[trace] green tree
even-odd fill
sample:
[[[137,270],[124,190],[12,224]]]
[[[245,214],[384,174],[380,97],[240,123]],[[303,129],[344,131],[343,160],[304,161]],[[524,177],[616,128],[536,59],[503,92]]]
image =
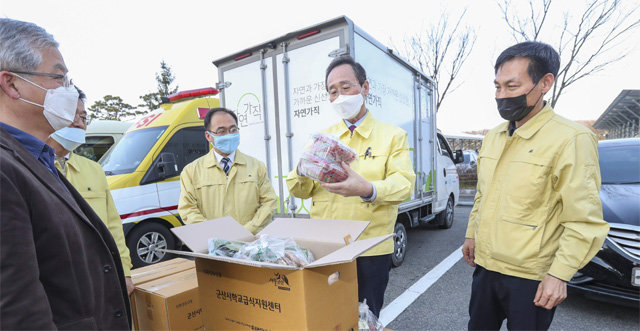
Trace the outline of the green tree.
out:
[[[143,111],[139,111],[133,106],[124,102],[120,96],[104,95],[103,100],[99,100],[93,103],[93,105],[88,108],[89,117],[90,119],[111,120],[120,120],[146,113]]]
[[[161,68],[161,71],[155,75],[155,77],[157,84],[157,91],[148,93],[139,97],[144,102],[141,104],[137,106],[139,107],[145,108],[149,111],[152,111],[159,107],[162,101],[161,98],[177,92],[178,88],[177,84],[173,89],[171,86],[175,79],[170,66],[163,60],[160,64]]]

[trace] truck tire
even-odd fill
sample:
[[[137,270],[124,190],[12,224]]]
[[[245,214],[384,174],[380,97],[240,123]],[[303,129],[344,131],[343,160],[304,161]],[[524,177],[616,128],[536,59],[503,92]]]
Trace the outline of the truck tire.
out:
[[[408,242],[406,229],[404,225],[400,222],[396,222],[394,229],[395,234],[394,241],[394,251],[392,255],[392,267],[399,267],[403,262],[405,258],[406,254],[407,244]]]
[[[136,268],[164,261],[170,258],[170,255],[156,250],[159,248],[166,249],[175,249],[175,238],[168,228],[158,223],[147,222],[137,225],[129,234],[127,240],[127,247],[129,247],[133,268]]]
[[[448,200],[447,204],[444,210],[437,215],[439,228],[443,229],[447,229],[451,228],[453,223],[454,217],[454,200],[453,196],[450,196]]]

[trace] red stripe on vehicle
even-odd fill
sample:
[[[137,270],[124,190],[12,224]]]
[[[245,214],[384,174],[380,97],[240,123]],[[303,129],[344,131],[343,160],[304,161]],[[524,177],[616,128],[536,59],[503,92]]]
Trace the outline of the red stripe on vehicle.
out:
[[[170,206],[162,208],[157,208],[145,210],[127,214],[124,214],[120,215],[121,220],[132,217],[145,215],[165,211],[169,212],[173,210],[175,210],[179,207],[176,205],[174,206]]]

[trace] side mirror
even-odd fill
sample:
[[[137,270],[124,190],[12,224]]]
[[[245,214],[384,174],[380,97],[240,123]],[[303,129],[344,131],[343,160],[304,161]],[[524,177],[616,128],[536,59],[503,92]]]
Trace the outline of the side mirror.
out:
[[[179,175],[177,161],[174,153],[164,152],[160,154],[160,155],[156,164],[157,171],[158,175],[162,178],[168,178],[173,177]]]
[[[476,161],[472,160],[471,162],[470,160],[470,165],[472,166],[476,166]]]
[[[454,160],[454,164],[459,164],[463,162],[464,162],[464,156],[462,150],[456,150],[454,154],[455,156],[453,162]]]

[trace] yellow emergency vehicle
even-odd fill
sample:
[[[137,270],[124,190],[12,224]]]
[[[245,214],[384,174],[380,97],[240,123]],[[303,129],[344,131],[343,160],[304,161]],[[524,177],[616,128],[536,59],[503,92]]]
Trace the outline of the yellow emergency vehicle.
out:
[[[127,244],[130,250],[133,266],[137,267],[159,262],[168,257],[158,249],[175,249],[179,244],[169,229],[183,224],[177,211],[180,189],[179,175],[185,165],[206,154],[210,147],[204,136],[203,118],[210,109],[220,107],[219,99],[212,97],[219,92],[214,87],[180,92],[163,98],[163,104],[156,110],[142,118],[132,125],[123,137],[102,158],[100,162],[106,174],[113,198],[122,221]]]

